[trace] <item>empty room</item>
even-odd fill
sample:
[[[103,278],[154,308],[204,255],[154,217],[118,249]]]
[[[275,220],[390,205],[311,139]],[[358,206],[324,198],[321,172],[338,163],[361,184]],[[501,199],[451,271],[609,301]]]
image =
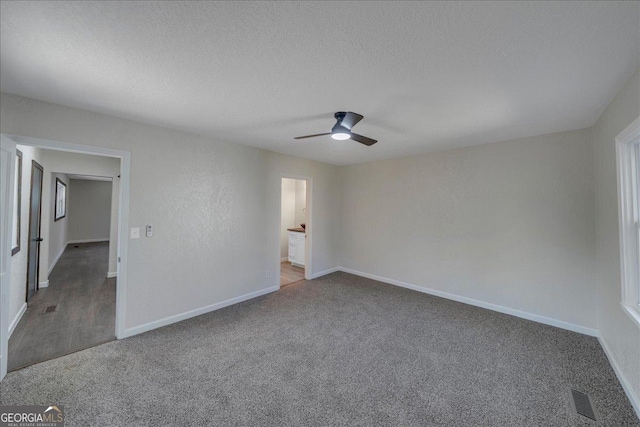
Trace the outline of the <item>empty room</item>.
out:
[[[452,1],[448,2],[322,1],[0,1],[0,425],[135,426],[168,425],[317,426],[640,426],[640,1]]]

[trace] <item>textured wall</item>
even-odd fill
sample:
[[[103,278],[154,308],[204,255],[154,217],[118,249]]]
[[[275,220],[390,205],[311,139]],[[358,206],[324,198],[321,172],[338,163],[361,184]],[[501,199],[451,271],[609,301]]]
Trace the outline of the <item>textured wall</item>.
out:
[[[296,180],[295,183],[295,216],[294,221],[295,227],[300,227],[302,223],[305,223],[306,219],[306,214],[305,210],[306,206],[306,181],[302,180]]]
[[[55,260],[65,248],[68,240],[69,224],[69,203],[71,195],[70,181],[66,175],[61,173],[50,173],[47,169],[44,173],[50,175],[49,179],[50,187],[45,187],[45,191],[49,191],[49,210],[43,209],[43,213],[48,212],[47,216],[43,216],[42,220],[49,223],[48,242],[48,264],[43,263],[43,267],[48,271]],[[66,217],[54,222],[55,211],[56,179],[59,179],[67,185]],[[44,152],[44,160],[46,169],[46,152]]]
[[[313,178],[313,198],[315,206],[313,226],[316,233],[312,241],[313,258],[312,274],[337,266],[336,246],[339,218],[339,179],[337,167],[202,137],[164,128],[2,93],[0,97],[0,130],[7,133],[131,151],[130,227],[142,227],[149,223],[155,226],[154,237],[129,240],[129,258],[126,297],[126,329],[277,285],[275,271],[279,269],[280,253],[280,191],[282,174],[306,175]],[[265,270],[270,272],[270,278],[266,278]]]
[[[105,240],[110,240],[112,185],[111,181],[82,180],[71,179],[71,196],[69,200],[69,214],[68,241],[96,240],[100,239]]]
[[[607,108],[593,127],[593,135],[595,146],[596,211],[597,249],[598,317],[601,337],[610,349],[620,369],[635,393],[636,406],[640,404],[640,329],[623,311],[621,305],[621,282],[619,236],[619,219],[617,193],[617,179],[615,149],[615,137],[640,115],[640,72],[636,72]]]
[[[282,195],[282,217],[281,240],[281,258],[288,257],[288,228],[293,228],[300,227],[306,220],[306,180],[283,178]]]
[[[351,269],[539,315],[589,328],[596,328],[595,241],[594,210],[593,146],[590,130],[586,129],[441,152],[424,155],[344,167],[342,191],[341,265]]]
[[[296,181],[293,179],[283,178],[282,183],[281,226],[281,237],[280,254],[282,259],[288,257],[288,233],[287,229],[295,226],[295,208],[296,200],[295,185]]]

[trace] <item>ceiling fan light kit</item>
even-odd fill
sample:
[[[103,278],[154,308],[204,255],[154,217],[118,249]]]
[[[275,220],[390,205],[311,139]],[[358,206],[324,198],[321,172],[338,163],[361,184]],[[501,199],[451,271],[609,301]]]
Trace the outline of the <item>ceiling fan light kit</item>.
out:
[[[363,119],[363,116],[359,114],[351,112],[336,112],[334,115],[336,122],[330,133],[325,133],[301,136],[293,139],[302,139],[320,136],[330,135],[335,140],[345,140],[350,139],[368,146],[374,145],[377,141],[367,137],[351,132],[352,127],[356,125],[359,121]]]
[[[336,140],[346,140],[351,138],[351,134],[345,129],[341,128],[337,130],[335,126],[332,130],[331,137]]]

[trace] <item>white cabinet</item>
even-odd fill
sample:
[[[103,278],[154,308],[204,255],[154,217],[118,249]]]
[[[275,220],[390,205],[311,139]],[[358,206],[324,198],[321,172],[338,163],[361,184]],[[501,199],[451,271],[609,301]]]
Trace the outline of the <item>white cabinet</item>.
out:
[[[289,231],[289,247],[288,260],[293,264],[304,267],[305,265],[305,233],[299,232]]]

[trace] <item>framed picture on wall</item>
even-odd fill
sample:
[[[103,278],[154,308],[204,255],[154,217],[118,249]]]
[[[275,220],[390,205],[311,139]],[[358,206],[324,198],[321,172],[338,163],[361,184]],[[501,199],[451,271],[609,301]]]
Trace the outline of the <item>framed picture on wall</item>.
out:
[[[66,216],[66,184],[58,178],[56,178],[55,208],[55,212],[54,221],[58,221]]]

